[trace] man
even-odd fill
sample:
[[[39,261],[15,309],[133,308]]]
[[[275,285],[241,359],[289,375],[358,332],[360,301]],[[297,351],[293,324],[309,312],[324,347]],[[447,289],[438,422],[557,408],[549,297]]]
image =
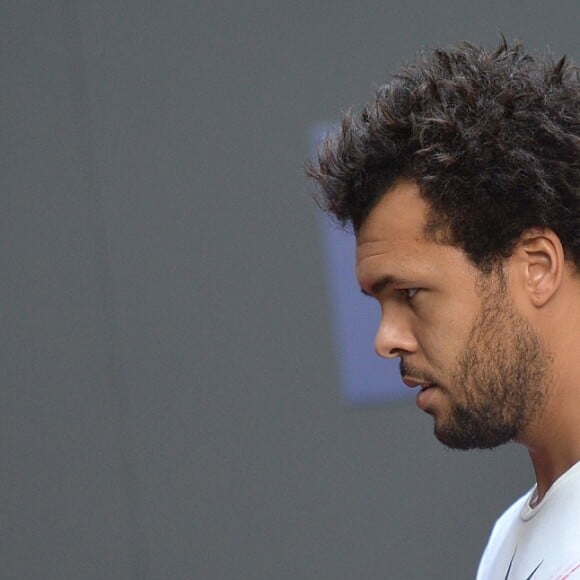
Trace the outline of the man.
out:
[[[399,357],[403,382],[418,390],[417,405],[433,417],[435,436],[451,449],[492,448],[514,439],[528,448],[536,475],[536,486],[504,513],[495,526],[479,567],[479,580],[580,577],[580,81],[566,59],[535,58],[504,40],[494,52],[466,43],[447,51],[437,50],[424,55],[378,90],[374,101],[359,114],[346,114],[337,136],[326,139],[308,173],[319,183],[319,203],[342,223],[353,225],[357,243],[356,274],[362,291],[379,302],[382,314],[375,342],[376,353],[386,358]]]

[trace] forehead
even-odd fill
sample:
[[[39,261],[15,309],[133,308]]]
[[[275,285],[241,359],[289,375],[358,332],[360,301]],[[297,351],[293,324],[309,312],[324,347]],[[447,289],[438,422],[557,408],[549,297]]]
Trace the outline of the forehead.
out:
[[[425,235],[426,226],[430,217],[429,204],[421,197],[418,185],[411,181],[400,181],[387,191],[365,220],[357,235],[356,264],[357,276],[363,288],[368,285],[379,275],[391,274],[395,276],[414,276],[431,272],[446,272],[450,274],[456,268],[469,269],[465,255],[457,248],[436,241]]]
[[[357,237],[357,261],[360,254],[365,255],[372,250],[374,245],[388,243],[392,244],[425,242],[425,231],[429,210],[428,204],[420,195],[419,187],[413,181],[401,181],[389,189],[369,214],[359,230]]]

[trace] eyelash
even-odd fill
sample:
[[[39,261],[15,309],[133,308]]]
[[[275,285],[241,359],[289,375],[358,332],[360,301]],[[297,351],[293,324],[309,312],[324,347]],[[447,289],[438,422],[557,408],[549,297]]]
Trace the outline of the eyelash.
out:
[[[400,291],[405,297],[408,301],[412,301],[415,297],[420,289],[418,288],[405,288],[400,290]]]

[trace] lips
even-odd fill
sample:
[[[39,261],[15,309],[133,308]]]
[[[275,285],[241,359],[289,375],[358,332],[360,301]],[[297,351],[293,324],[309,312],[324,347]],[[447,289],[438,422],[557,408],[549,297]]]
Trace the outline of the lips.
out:
[[[431,414],[434,412],[437,396],[439,384],[431,382],[415,377],[407,375],[402,375],[402,382],[410,388],[414,388],[419,387],[420,389],[416,396],[416,403],[419,408],[424,411]]]
[[[434,384],[416,379],[405,375],[402,379],[403,383],[410,388],[421,387],[422,392],[423,391],[430,388],[434,386]]]

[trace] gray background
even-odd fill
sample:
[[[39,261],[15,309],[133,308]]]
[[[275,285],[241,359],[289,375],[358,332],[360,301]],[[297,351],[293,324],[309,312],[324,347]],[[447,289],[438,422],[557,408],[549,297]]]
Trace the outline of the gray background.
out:
[[[424,45],[445,45],[464,38],[495,45],[499,31],[523,39],[529,47],[579,55],[576,2],[384,2],[208,2],[28,1],[1,2],[2,170],[0,321],[2,348],[0,572],[1,579],[162,579],[221,578],[276,579],[471,578],[495,515],[533,482],[525,450],[512,446],[490,453],[448,453],[433,439],[431,421],[411,405],[351,409],[340,404],[316,214],[301,167],[308,151],[308,130],[317,122],[333,120],[347,107],[365,102],[372,89]]]

